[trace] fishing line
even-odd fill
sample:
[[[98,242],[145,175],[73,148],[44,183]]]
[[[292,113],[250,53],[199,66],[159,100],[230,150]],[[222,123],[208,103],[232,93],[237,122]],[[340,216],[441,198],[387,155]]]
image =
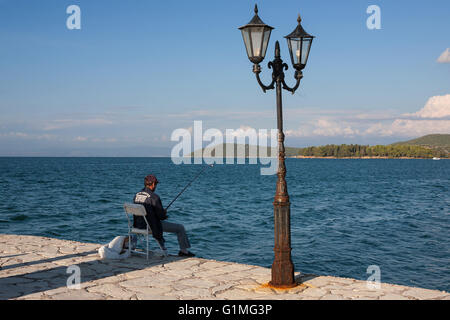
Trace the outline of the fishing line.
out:
[[[181,191],[169,204],[165,209],[166,210],[170,207],[175,200],[189,187],[208,167],[213,167],[213,164],[210,164],[205,167],[189,182]]]

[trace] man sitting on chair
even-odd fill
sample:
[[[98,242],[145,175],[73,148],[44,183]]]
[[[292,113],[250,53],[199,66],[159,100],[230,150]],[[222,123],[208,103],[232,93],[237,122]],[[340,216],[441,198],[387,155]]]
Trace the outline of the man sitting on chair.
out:
[[[146,217],[152,232],[153,237],[155,238],[164,254],[167,255],[167,250],[165,246],[165,240],[163,237],[163,232],[176,233],[180,249],[178,255],[190,257],[195,256],[192,252],[188,251],[190,247],[190,243],[184,227],[182,224],[178,224],[165,221],[168,218],[166,210],[162,208],[162,203],[159,196],[154,192],[158,183],[157,178],[153,175],[147,175],[144,180],[144,188],[135,195],[133,202],[135,203],[144,205],[147,214]],[[133,223],[135,228],[146,229],[146,224],[144,218],[140,216],[134,216],[134,221]]]

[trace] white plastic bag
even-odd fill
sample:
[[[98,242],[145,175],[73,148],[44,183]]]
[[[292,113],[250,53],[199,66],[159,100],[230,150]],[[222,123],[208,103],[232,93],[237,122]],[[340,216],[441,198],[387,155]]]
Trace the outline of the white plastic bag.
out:
[[[130,254],[129,250],[125,249],[125,252],[121,253],[123,250],[123,246],[124,240],[128,237],[126,236],[117,236],[108,244],[103,246],[98,249],[98,252],[102,260],[103,259],[123,259],[127,258],[131,255]]]

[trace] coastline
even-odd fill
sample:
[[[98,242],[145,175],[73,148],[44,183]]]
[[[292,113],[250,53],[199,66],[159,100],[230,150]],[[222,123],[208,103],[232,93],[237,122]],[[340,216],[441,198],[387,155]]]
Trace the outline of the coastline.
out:
[[[255,300],[388,300],[450,300],[450,294],[444,291],[426,289],[383,283],[374,284],[366,281],[323,275],[295,273],[297,286],[290,289],[279,289],[268,286],[272,270],[267,268],[230,262],[199,258],[184,258],[173,256],[162,258],[153,253],[148,260],[141,256],[133,256],[125,260],[100,260],[97,250],[101,245],[97,244],[26,235],[0,234],[0,299],[29,300],[85,300],[89,299],[108,300],[182,300],[189,299],[212,300],[244,299]],[[80,283],[78,288],[68,287],[74,269],[79,271]]]
[[[363,157],[329,157],[309,156],[289,156],[285,158],[309,159],[408,159],[429,160],[433,160],[433,158],[427,158],[407,157],[371,157],[367,156]],[[450,158],[441,158],[438,160],[445,160],[450,159]]]

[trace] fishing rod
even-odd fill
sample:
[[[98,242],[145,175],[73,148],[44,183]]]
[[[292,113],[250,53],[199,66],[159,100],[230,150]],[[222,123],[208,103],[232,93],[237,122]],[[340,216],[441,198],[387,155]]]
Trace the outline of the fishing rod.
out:
[[[213,167],[213,164],[210,164],[205,167],[189,182],[181,191],[169,204],[165,209],[166,210],[170,207],[183,192],[197,179],[208,167]]]

